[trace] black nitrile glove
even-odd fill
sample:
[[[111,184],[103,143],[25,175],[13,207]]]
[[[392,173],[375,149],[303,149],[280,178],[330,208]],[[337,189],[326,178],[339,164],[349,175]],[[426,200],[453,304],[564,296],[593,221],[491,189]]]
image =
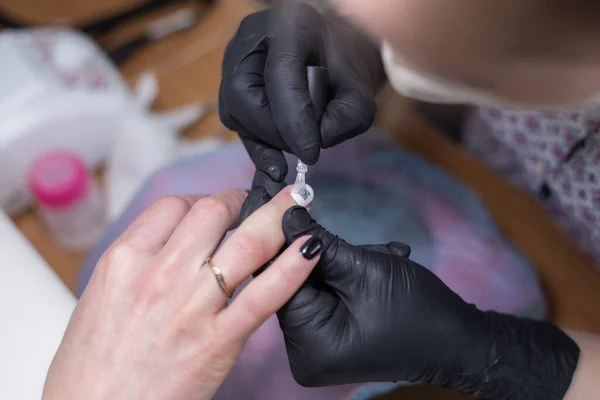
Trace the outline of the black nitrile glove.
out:
[[[330,147],[364,132],[372,125],[376,111],[375,95],[385,78],[378,47],[352,27],[330,12],[322,13],[306,3],[291,1],[281,6],[252,14],[243,20],[235,36],[227,47],[222,67],[222,78],[219,96],[219,115],[225,127],[238,132],[251,158],[258,170],[270,176],[273,181],[280,182],[286,177],[288,167],[281,151],[292,153],[310,166],[317,161],[321,148]],[[319,125],[319,116],[315,114],[308,91],[306,67],[312,65],[327,67],[329,75],[330,99]]]
[[[264,173],[260,171],[256,171],[252,183],[251,189],[248,193],[248,195],[242,206],[240,213],[239,220],[240,224],[242,222],[255,211],[267,203],[279,193],[286,186],[285,182],[278,182],[274,181]]]
[[[324,244],[321,259],[310,279],[278,314],[286,345],[293,377],[303,386],[321,386],[362,382],[395,381],[429,383],[451,388],[476,397],[493,400],[561,400],[568,389],[578,360],[579,348],[568,336],[552,324],[483,311],[465,302],[430,271],[408,259],[409,247],[399,243],[376,246],[354,246],[329,233],[317,224],[303,207],[293,207],[284,214],[283,228],[288,244],[304,234],[318,236]]]

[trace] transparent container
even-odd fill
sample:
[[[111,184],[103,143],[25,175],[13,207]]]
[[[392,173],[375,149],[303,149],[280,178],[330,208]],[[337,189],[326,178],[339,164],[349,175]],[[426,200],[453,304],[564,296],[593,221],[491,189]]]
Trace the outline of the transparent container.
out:
[[[79,155],[66,151],[54,151],[45,154],[34,162],[30,170],[28,180],[29,188],[37,202],[39,211],[47,226],[59,244],[68,249],[78,251],[87,250],[94,246],[104,233],[107,227],[106,211],[103,197],[99,187],[87,170],[84,161]]]

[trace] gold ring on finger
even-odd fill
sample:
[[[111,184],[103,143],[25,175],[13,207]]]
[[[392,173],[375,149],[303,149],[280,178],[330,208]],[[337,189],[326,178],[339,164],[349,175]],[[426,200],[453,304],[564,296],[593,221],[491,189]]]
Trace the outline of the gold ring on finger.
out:
[[[222,273],[220,268],[215,265],[210,257],[208,257],[205,262],[211,269],[214,275],[218,285],[222,292],[230,299],[231,299],[233,295],[233,291],[230,290]]]

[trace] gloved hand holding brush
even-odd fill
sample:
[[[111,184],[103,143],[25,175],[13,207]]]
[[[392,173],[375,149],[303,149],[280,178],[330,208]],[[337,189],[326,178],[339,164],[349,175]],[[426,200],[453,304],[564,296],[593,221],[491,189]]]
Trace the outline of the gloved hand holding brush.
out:
[[[375,95],[385,79],[378,46],[349,24],[329,11],[320,11],[305,3],[291,1],[280,6],[252,14],[243,20],[235,36],[228,45],[223,62],[219,101],[220,117],[224,125],[238,133],[258,170],[266,174],[274,181],[281,182],[289,170],[281,151],[292,153],[309,166],[317,162],[321,148],[327,148],[365,132],[372,124],[376,111]],[[327,68],[329,76],[329,99],[320,122],[320,115],[315,114],[308,89],[307,67],[313,65]]]

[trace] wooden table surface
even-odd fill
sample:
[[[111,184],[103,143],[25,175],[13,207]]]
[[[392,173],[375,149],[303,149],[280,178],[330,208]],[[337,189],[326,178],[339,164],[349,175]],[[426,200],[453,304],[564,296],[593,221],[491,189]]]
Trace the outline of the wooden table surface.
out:
[[[546,217],[533,199],[508,185],[484,165],[412,115],[407,101],[394,94],[387,93],[381,107],[377,124],[405,146],[443,168],[473,188],[495,217],[501,229],[532,261],[538,270],[548,295],[552,320],[564,327],[591,331],[600,333],[600,272],[568,242]],[[143,70],[152,69],[158,74],[160,89],[156,109],[165,109],[216,96],[220,77],[220,65],[225,46],[243,16],[258,8],[253,2],[236,0],[222,0],[201,24],[189,31],[151,45],[126,62],[120,70],[131,83]],[[36,0],[5,0],[2,10],[21,19],[38,23],[44,23],[66,18],[82,23],[141,2],[141,0],[107,0],[103,2],[59,0],[40,2]],[[33,212],[28,212],[14,219],[20,229],[72,290],[76,288],[76,272],[86,254],[68,252],[57,246]],[[416,400],[423,399],[459,399],[463,397],[447,393],[442,394],[438,388],[403,388],[387,398]],[[195,137],[207,136],[219,129],[218,117],[213,116],[192,127],[186,134]],[[112,37],[102,42],[107,45],[118,42],[145,22],[139,21],[132,25],[124,26]]]
[[[186,32],[165,39],[150,45],[135,55],[120,67],[127,81],[133,84],[140,73],[149,69],[154,71],[158,77],[159,94],[153,108],[158,110],[181,106],[200,100],[212,100],[216,98],[220,79],[220,66],[226,44],[233,35],[241,19],[249,13],[259,8],[252,1],[222,0],[218,4],[199,25]],[[40,253],[57,272],[71,290],[76,291],[77,270],[85,257],[84,253],[69,252],[59,247],[32,210],[15,218],[15,222]],[[218,116],[214,114],[201,121],[188,129],[184,134],[192,138],[199,138],[217,132],[223,135],[223,129],[218,120]],[[118,29],[114,34],[102,41],[106,46],[110,46],[129,36],[153,16],[149,17]],[[61,0],[57,0],[56,8],[46,7],[41,9],[43,17],[36,17],[35,20],[50,21],[65,15],[60,10],[72,3]],[[15,7],[3,6],[14,11],[10,14],[20,16],[24,13],[23,7],[28,3],[20,0],[13,0]],[[77,4],[89,4],[91,8],[97,8],[101,2],[88,1],[77,2]],[[114,8],[121,0],[110,0]],[[224,133],[233,138],[234,134]],[[127,4],[136,3],[128,0]],[[48,10],[54,13],[47,14]]]

